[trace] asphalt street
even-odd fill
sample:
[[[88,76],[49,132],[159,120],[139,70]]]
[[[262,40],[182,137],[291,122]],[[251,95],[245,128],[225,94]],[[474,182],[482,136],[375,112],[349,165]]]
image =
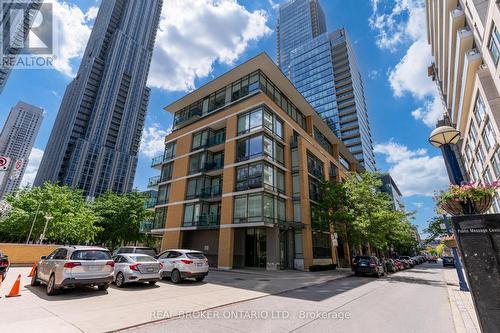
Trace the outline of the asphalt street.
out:
[[[196,312],[130,329],[130,332],[251,332],[372,332],[396,333],[405,332],[438,332],[442,333],[455,332],[442,265],[426,263],[415,268],[378,279],[370,277],[346,277],[322,284],[267,296],[209,310]]]

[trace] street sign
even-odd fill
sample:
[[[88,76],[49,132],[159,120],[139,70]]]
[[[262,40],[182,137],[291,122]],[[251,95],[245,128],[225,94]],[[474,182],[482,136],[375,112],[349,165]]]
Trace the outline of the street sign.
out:
[[[20,159],[16,160],[16,161],[10,177],[10,180],[14,180],[19,178],[21,174],[24,163],[24,159]]]

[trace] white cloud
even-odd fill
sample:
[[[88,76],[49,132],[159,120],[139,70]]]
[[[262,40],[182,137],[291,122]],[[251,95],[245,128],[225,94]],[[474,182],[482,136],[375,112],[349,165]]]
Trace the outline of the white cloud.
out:
[[[140,152],[144,155],[148,157],[152,158],[162,153],[165,147],[164,142],[165,136],[171,133],[172,129],[163,130],[160,128],[160,124],[155,123],[152,126],[144,128],[141,140]]]
[[[381,144],[375,144],[374,149],[375,153],[381,154],[385,156],[385,160],[390,166],[389,172],[395,181],[404,196],[422,195],[423,196],[432,196],[434,191],[445,188],[449,183],[449,181],[443,160],[441,156],[430,157],[425,149],[411,150],[407,147],[390,140],[389,142]]]
[[[368,74],[368,78],[372,80],[373,80],[377,79],[380,75],[380,72],[381,71],[373,69],[375,70],[371,70]]]
[[[55,34],[54,45],[55,54],[54,67],[56,70],[70,77],[76,76],[71,62],[76,59],[80,59],[83,55],[87,42],[91,32],[91,28],[88,24],[95,10],[92,9],[86,14],[76,5],[64,1],[52,0],[47,2],[53,3],[53,21]]]
[[[398,46],[405,45],[410,45],[405,54],[395,66],[388,73],[389,82],[395,96],[401,97],[408,93],[424,105],[411,112],[414,118],[423,122],[429,127],[433,127],[444,111],[435,84],[427,75],[427,68],[432,62],[431,50],[427,41],[425,3],[421,0],[397,0],[393,2],[393,6],[389,8],[382,6],[379,0],[371,0],[372,6],[372,15],[369,20],[370,27],[377,32],[376,43],[381,49],[398,50]]]
[[[25,186],[33,184],[44,152],[43,150],[37,148],[33,148],[31,152],[29,157],[29,161],[27,166],[23,177],[21,182],[21,186]]]
[[[93,7],[90,7],[85,15],[85,19],[88,21],[94,20],[97,16],[99,8],[100,7],[95,6],[91,6]]]
[[[235,0],[169,0],[164,3],[148,82],[151,86],[167,90],[190,90],[195,88],[195,79],[206,77],[212,72],[215,61],[230,65],[247,50],[249,43],[270,34],[271,30],[267,25],[267,15],[265,11],[259,10],[251,12],[247,10]]]
[[[413,202],[413,205],[418,208],[422,208],[424,205],[424,203],[420,202]]]

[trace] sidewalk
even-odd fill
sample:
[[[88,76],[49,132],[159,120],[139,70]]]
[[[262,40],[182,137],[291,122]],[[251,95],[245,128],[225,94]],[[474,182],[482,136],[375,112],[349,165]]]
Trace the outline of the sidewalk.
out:
[[[443,270],[444,279],[447,284],[447,288],[455,329],[457,333],[481,333],[479,326],[472,299],[470,292],[466,292],[460,291],[458,277],[455,269],[451,270]]]

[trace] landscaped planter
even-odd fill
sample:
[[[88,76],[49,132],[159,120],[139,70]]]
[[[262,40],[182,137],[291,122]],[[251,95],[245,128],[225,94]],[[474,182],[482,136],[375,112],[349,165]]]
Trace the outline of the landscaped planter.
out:
[[[481,214],[485,213],[490,209],[492,205],[493,199],[491,195],[486,195],[481,198],[476,200],[471,200],[461,201],[457,199],[451,199],[445,200],[441,203],[440,207],[451,215],[455,216],[460,215],[466,215]]]
[[[498,333],[500,326],[500,214],[487,214],[485,215],[465,215],[452,217],[452,222],[457,243],[462,259],[481,328],[484,333]]]

